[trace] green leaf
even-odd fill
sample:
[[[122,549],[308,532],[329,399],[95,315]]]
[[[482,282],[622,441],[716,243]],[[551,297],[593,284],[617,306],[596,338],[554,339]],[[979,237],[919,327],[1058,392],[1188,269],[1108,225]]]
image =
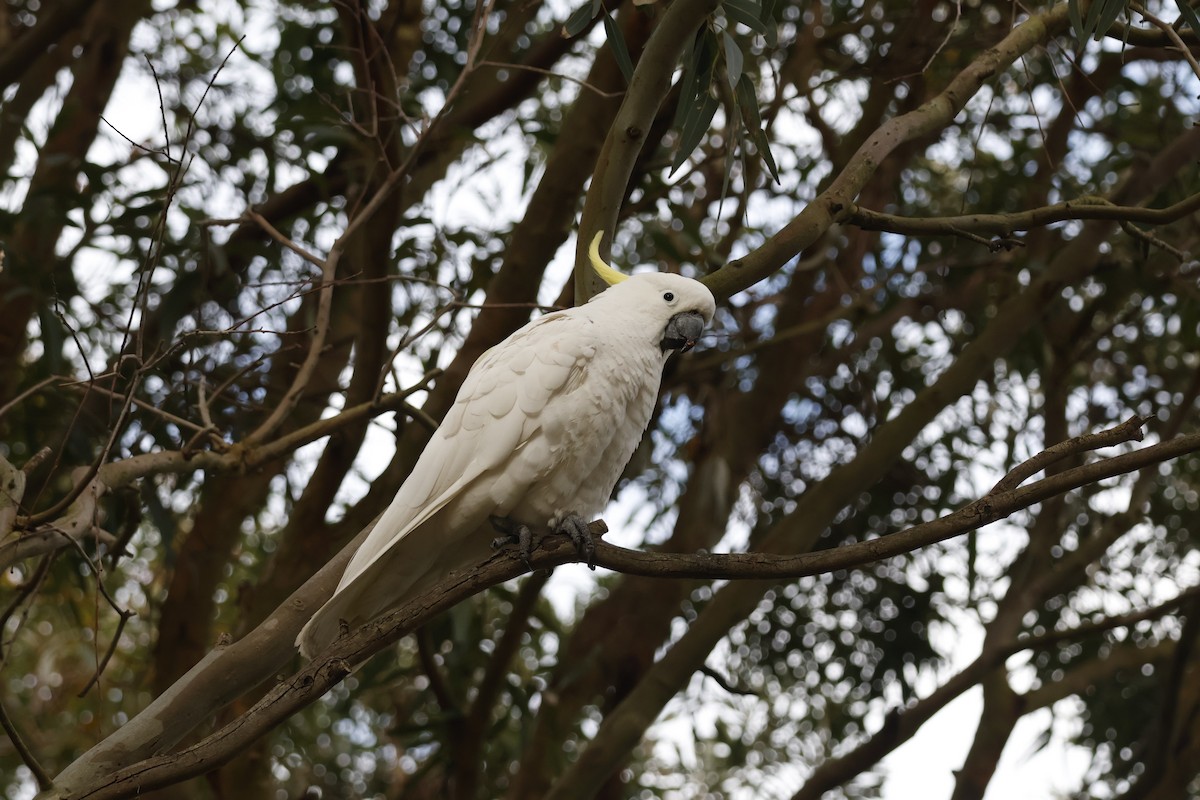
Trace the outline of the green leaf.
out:
[[[763,130],[756,92],[749,76],[743,75],[738,82],[735,92],[735,99],[747,132],[759,153],[761,159],[776,183],[780,182],[777,165],[773,158],[765,131]]]
[[[765,38],[768,45],[772,48],[778,46],[778,27],[776,23],[775,8],[777,4],[777,0],[763,0],[761,13],[760,17],[766,29]]]
[[[717,218],[722,214],[724,201],[728,197],[735,160],[732,156],[734,151],[732,149],[724,160],[724,172],[717,212]],[[745,132],[739,120],[730,120],[728,135],[735,143],[738,152],[742,153],[744,161],[746,151],[745,144]]]
[[[713,42],[707,28],[702,28],[683,56],[684,71],[681,78],[680,95],[672,127],[681,131],[690,106],[701,103],[701,93],[706,92],[710,84],[714,58],[713,49]]]
[[[1083,22],[1079,6],[1080,0],[1068,0],[1068,15],[1072,29],[1077,40],[1081,42],[1087,41],[1083,26]]]
[[[599,11],[601,6],[600,0],[591,0],[571,15],[563,26],[563,35],[568,38],[576,36],[586,29]]]
[[[1126,9],[1126,0],[1103,0],[1103,2],[1097,2],[1096,5],[1101,5],[1103,8],[1097,29],[1094,34],[1095,41],[1099,41],[1104,36],[1120,14]]]
[[[1180,12],[1181,19],[1183,19],[1187,26],[1191,28],[1194,34],[1200,36],[1200,15],[1189,5],[1188,0],[1175,0]]]
[[[687,43],[680,60],[683,69],[680,79],[680,90],[675,113],[672,123],[672,127],[677,129],[681,126],[686,107],[695,94],[694,87],[697,71],[694,62],[694,53],[697,42],[700,38],[700,32]]]
[[[749,76],[743,75],[739,80],[735,88],[735,100],[740,110],[748,128],[761,129],[761,117],[759,112],[757,95]]]
[[[763,17],[763,6],[753,0],[724,0],[722,6],[728,18],[733,21],[744,25],[756,32],[762,34],[767,34],[767,27]]]
[[[741,49],[733,37],[728,32],[724,32],[722,41],[725,55],[727,79],[731,90],[734,90],[743,73],[744,57]]]
[[[671,173],[675,172],[687,159],[700,143],[708,129],[719,103],[716,98],[705,88],[700,97],[699,103],[693,103],[687,110],[680,133],[680,141],[676,155],[671,168]]]
[[[632,80],[633,72],[633,64],[626,44],[619,27],[609,13],[605,9],[603,22],[610,46],[617,64],[625,79],[627,84]]]
[[[1119,15],[1125,8],[1127,0],[1095,0],[1091,6],[1079,32],[1081,41],[1091,38],[1100,41]],[[1076,9],[1076,17],[1078,14],[1078,9]]]

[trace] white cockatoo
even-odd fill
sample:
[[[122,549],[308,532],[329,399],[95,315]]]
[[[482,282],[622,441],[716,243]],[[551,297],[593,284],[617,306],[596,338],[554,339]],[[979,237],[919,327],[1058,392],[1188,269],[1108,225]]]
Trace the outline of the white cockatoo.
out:
[[[606,265],[598,254],[599,234],[589,250],[593,267],[609,287],[584,305],[550,313],[528,323],[482,355],[468,373],[454,403],[385,513],[349,562],[333,596],[314,615],[296,638],[301,653],[310,658],[336,640],[345,624],[351,630],[434,585],[450,572],[483,562],[490,554],[497,530],[517,540],[527,560],[532,529],[567,533],[590,559],[591,540],[585,521],[600,513],[644,433],[656,402],[664,366],[672,352],[690,350],[715,313],[714,296],[702,283],[675,274],[647,273],[626,276]]]

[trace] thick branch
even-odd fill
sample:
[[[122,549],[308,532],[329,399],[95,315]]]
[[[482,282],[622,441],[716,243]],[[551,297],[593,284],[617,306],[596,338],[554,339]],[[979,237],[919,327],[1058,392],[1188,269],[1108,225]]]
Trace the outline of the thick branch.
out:
[[[520,574],[527,569],[516,553],[505,550],[478,567],[451,574],[443,583],[399,609],[376,620],[343,638],[321,659],[271,691],[247,713],[181,753],[149,758],[85,786],[77,784],[53,797],[119,798],[174,783],[217,767],[292,714],[315,701],[364,660],[465,598]],[[624,572],[665,577],[778,579],[799,577],[862,565],[911,550],[974,529],[1056,494],[1200,449],[1200,434],[1194,434],[1069,470],[1026,487],[990,495],[941,520],[884,537],[823,552],[795,556],[758,553],[685,555],[631,551],[598,541],[594,563]],[[538,570],[582,560],[572,544],[562,538],[545,542],[532,556],[532,566]],[[330,564],[344,565],[352,545]],[[592,525],[594,535],[607,530],[601,521]],[[1016,642],[1017,650],[1030,646],[1031,642]],[[329,575],[329,565],[319,574]],[[290,626],[284,634],[295,635]]]
[[[585,302],[592,294],[592,277],[588,264],[587,249],[596,231],[604,230],[608,241],[615,227],[619,209],[639,154],[660,106],[670,90],[672,76],[681,54],[698,27],[717,6],[716,0],[676,0],[667,7],[639,59],[626,94],[595,165],[593,182],[587,194],[578,229],[575,278],[576,305]]]
[[[246,636],[232,644],[215,648],[140,713],[71,764],[55,778],[53,791],[47,797],[83,796],[133,760],[169,750],[190,732],[230,702],[269,678],[295,657],[294,639],[305,622],[331,595],[351,556],[374,526],[374,520],[346,547]],[[135,780],[130,786],[128,794],[137,794],[140,790]],[[236,750],[208,767],[214,767],[236,754]]]

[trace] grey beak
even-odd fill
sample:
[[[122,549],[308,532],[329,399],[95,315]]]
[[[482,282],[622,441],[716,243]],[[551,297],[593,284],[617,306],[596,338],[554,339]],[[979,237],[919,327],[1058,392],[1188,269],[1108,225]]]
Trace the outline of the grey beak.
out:
[[[705,325],[704,319],[700,313],[693,311],[678,313],[669,320],[664,332],[660,345],[663,351],[674,350],[685,352],[691,349],[696,343],[703,332]]]

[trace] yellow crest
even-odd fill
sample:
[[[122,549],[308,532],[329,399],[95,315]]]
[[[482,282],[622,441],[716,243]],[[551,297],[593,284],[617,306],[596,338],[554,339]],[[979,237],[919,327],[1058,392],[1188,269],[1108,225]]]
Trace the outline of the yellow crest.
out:
[[[604,282],[610,286],[625,280],[629,277],[604,262],[599,253],[599,245],[603,235],[602,231],[596,233],[589,247],[588,253],[591,264],[598,275]]]

